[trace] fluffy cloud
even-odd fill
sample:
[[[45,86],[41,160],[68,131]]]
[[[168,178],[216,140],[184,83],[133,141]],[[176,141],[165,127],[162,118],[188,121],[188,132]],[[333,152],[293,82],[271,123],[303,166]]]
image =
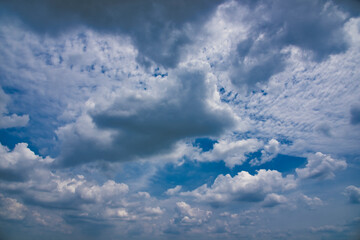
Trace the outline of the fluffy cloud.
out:
[[[313,154],[308,157],[308,162],[305,168],[297,168],[296,171],[297,175],[301,178],[324,179],[329,179],[334,178],[335,174],[334,172],[345,169],[347,166],[346,161],[342,160],[333,159],[330,155],[327,155],[320,152],[315,153],[317,154]]]
[[[5,146],[0,143],[0,160],[1,158],[0,165],[0,179],[12,181],[20,181],[28,178],[33,168],[37,168],[40,166],[47,165],[54,161],[49,157],[44,158],[35,154],[34,152],[29,149],[27,143],[20,143],[16,144],[16,145],[12,151]]]
[[[245,171],[240,172],[232,178],[229,174],[225,175],[219,175],[215,180],[213,184],[208,188],[206,184],[192,191],[180,193],[181,195],[194,197],[198,200],[213,203],[222,203],[234,201],[244,201],[253,202],[262,201],[266,198],[268,194],[285,191],[296,187],[296,182],[293,175],[288,175],[284,178],[280,172],[273,170],[268,170],[260,169],[256,175],[252,175]],[[285,199],[283,197],[276,195],[272,195],[268,197],[268,202],[281,201]]]
[[[286,203],[288,200],[287,198],[281,195],[276,194],[274,193],[270,193],[272,194],[268,194],[265,198],[263,204],[264,207],[272,207],[277,206],[277,205]]]
[[[9,97],[5,94],[3,90],[0,85],[0,129],[4,128],[21,127],[26,126],[29,120],[29,116],[28,115],[24,115],[20,116],[16,114],[13,114],[9,115],[8,113],[7,104],[9,101]]]
[[[60,128],[57,133],[63,144],[60,161],[67,166],[98,160],[117,161],[123,161],[150,156],[156,154],[163,153],[172,149],[176,142],[186,138],[206,136],[218,136],[228,128],[235,126],[236,118],[229,109],[220,105],[216,90],[211,83],[211,76],[205,74],[201,71],[191,71],[184,69],[176,72],[170,72],[168,81],[152,86],[155,90],[148,92],[144,91],[131,94],[127,94],[122,90],[120,95],[104,109],[94,107],[89,113],[79,118],[77,122]]]
[[[228,167],[232,168],[236,165],[241,165],[247,159],[246,154],[250,153],[255,152],[262,147],[263,143],[256,139],[237,140],[231,139],[222,139],[215,143],[212,150],[205,152],[201,154],[198,160],[203,161],[218,161],[223,160]]]
[[[352,203],[356,204],[360,203],[360,188],[359,188],[355,186],[351,185],[347,187],[346,187],[344,192],[345,196],[347,196],[350,203]]]
[[[250,164],[254,166],[255,165],[260,165],[272,160],[275,156],[276,157],[280,150],[280,143],[275,139],[271,139],[268,144],[265,145],[264,148],[261,152],[261,160],[254,159],[250,161]]]

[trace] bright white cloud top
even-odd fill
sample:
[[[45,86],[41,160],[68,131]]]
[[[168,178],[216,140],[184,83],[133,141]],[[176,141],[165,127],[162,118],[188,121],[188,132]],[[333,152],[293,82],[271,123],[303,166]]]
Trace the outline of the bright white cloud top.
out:
[[[282,239],[357,239],[359,235],[360,179],[358,174],[360,166],[360,4],[356,1],[265,0],[156,1],[138,0],[133,1],[1,0],[0,8],[0,239]]]

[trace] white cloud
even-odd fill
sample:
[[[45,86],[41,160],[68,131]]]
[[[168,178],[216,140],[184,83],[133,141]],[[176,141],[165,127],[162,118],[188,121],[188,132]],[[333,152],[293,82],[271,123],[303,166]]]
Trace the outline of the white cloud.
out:
[[[194,197],[198,200],[213,203],[223,203],[231,201],[248,201],[250,202],[263,201],[268,194],[276,192],[280,192],[295,188],[297,184],[293,175],[288,175],[284,178],[280,172],[273,170],[268,170],[260,169],[256,175],[252,175],[245,171],[240,172],[232,178],[229,174],[225,175],[219,175],[215,180],[213,184],[208,188],[206,184],[192,191],[180,193],[181,195]]]
[[[329,155],[324,154],[320,152],[315,153],[317,154],[311,154],[308,158],[308,163],[307,163],[305,168],[297,168],[296,171],[297,175],[301,178],[324,179],[329,179],[334,178],[336,170],[337,171],[346,169],[347,165],[345,160],[338,160],[333,158]]]
[[[176,194],[180,192],[182,188],[182,187],[181,185],[177,185],[176,187],[168,189],[165,193],[166,194],[171,196]]]
[[[264,148],[261,152],[261,159],[260,161],[256,159],[251,160],[250,163],[253,166],[260,165],[270,161],[274,158],[276,157],[280,150],[280,143],[275,139],[271,139],[264,147]]]
[[[347,196],[350,203],[359,204],[360,202],[360,188],[352,185],[346,187],[344,192],[345,196]]]
[[[324,205],[323,201],[319,198],[318,197],[314,197],[312,198],[306,195],[302,194],[299,197],[299,201],[304,204],[305,204],[305,206],[311,209],[312,209],[318,206],[322,206]]]
[[[214,145],[212,150],[205,152],[201,154],[198,160],[201,161],[219,161],[223,160],[228,167],[232,168],[236,165],[241,165],[247,159],[246,154],[250,153],[255,152],[262,147],[263,143],[256,139],[251,139],[239,140],[231,139],[225,138],[227,139],[221,139],[216,143]]]

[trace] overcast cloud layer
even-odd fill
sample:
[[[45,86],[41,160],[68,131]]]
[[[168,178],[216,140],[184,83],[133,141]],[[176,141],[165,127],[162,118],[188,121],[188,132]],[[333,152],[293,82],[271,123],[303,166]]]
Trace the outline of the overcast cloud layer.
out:
[[[360,5],[358,1],[317,0],[227,1],[116,1],[0,0],[0,239],[273,239],[358,239],[360,235],[360,81]]]

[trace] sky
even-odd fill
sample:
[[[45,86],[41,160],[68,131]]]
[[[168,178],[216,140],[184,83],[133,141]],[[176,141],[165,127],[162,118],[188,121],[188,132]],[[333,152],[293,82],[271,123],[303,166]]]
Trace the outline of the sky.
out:
[[[38,239],[117,240],[172,239],[176,240],[247,239],[337,239],[360,239],[360,3],[355,0],[132,0],[32,0],[0,0],[0,240]]]

